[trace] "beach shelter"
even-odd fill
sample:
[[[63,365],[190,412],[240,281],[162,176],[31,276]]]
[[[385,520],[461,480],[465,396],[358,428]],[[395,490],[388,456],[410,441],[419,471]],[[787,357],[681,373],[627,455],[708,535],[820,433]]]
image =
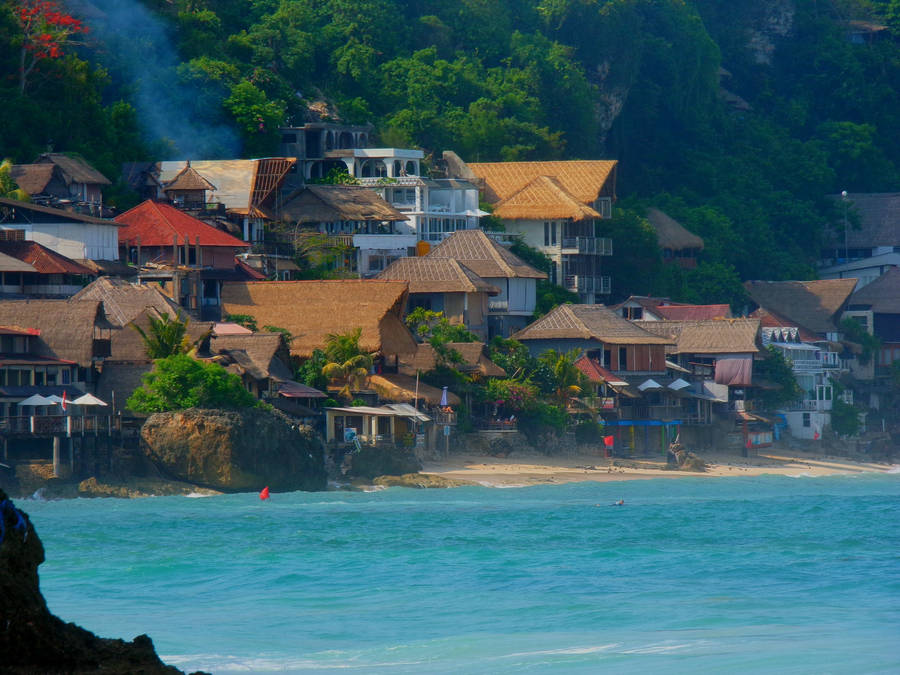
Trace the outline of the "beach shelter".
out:
[[[56,405],[56,402],[39,394],[35,394],[17,403],[20,406],[29,406],[42,407]]]
[[[102,406],[104,407],[108,405],[107,403],[89,393],[87,393],[71,401],[73,402],[71,404],[85,406]]]

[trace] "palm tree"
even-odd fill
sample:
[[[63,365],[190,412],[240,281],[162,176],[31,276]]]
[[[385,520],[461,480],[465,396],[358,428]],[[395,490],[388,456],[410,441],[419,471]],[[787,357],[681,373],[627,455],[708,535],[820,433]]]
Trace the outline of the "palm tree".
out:
[[[159,359],[177,354],[188,353],[195,349],[212,331],[208,331],[192,342],[186,332],[190,321],[189,316],[182,320],[177,316],[170,317],[167,312],[160,312],[158,318],[148,315],[149,331],[145,330],[135,323],[130,324],[141,336],[145,345],[145,351],[149,359]]]
[[[30,201],[30,197],[27,192],[21,189],[13,179],[11,175],[11,171],[14,164],[11,159],[7,158],[0,161],[0,197],[22,201]]]
[[[539,360],[553,372],[555,388],[554,394],[561,404],[568,405],[569,401],[580,394],[584,388],[585,380],[584,374],[574,365],[579,355],[578,350],[572,350],[564,354],[551,349],[540,355]]]
[[[351,391],[362,389],[373,363],[373,356],[363,351],[359,345],[362,329],[357,327],[355,330],[342,334],[328,334],[326,337],[325,354],[328,361],[322,368],[322,374],[331,381],[345,380],[345,384],[338,394],[349,399],[352,395]]]

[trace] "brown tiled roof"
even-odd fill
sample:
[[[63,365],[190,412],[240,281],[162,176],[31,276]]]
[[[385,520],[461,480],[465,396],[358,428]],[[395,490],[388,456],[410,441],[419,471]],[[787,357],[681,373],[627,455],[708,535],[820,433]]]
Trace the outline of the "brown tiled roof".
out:
[[[679,223],[663,212],[655,208],[651,208],[647,210],[646,218],[656,232],[660,248],[666,248],[674,250],[693,249],[702,249],[704,245],[703,239],[685,228]]]
[[[520,162],[480,163],[468,163],[468,168],[479,178],[485,181],[485,200],[493,204],[508,198],[539,176],[553,176],[572,195],[579,201],[586,204],[592,204],[600,195],[605,185],[610,196],[614,196],[616,161],[600,160],[580,160],[574,161]],[[612,184],[606,185],[611,180]]]
[[[433,405],[439,405],[441,398],[442,390],[420,381],[416,384],[416,378],[398,373],[372,375],[368,379],[369,386],[377,391],[380,398],[386,401],[398,403],[414,403],[417,395],[419,403],[424,402]],[[461,403],[460,398],[452,392],[448,391],[448,404],[455,407]]]
[[[495,205],[493,214],[497,217],[510,220],[517,219],[539,220],[548,218],[571,219],[575,221],[602,217],[598,212],[571,194],[555,177],[542,175],[536,177],[517,191]]]
[[[458,366],[461,371],[476,371],[487,377],[505,377],[507,372],[489,359],[485,352],[485,344],[481,342],[474,342],[470,343],[447,343],[445,346],[459,353],[464,362]],[[402,373],[414,376],[417,370],[421,372],[428,372],[436,367],[436,357],[433,347],[427,343],[421,343],[412,358],[407,356],[400,359],[400,369]]]
[[[364,187],[337,185],[308,185],[293,192],[286,198],[281,210],[281,217],[289,222],[308,223],[343,221],[400,221],[407,220],[407,216],[396,210],[373,190]]]
[[[634,322],[644,330],[675,341],[675,347],[666,351],[676,354],[687,353],[707,354],[724,353],[758,353],[757,338],[760,326],[760,320],[751,318],[736,318],[732,319],[720,319],[673,321],[640,321]]]
[[[814,333],[823,334],[835,330],[835,315],[842,309],[857,283],[857,279],[837,279],[833,280],[773,282],[769,281],[747,281],[744,285],[752,300],[760,307],[775,313]]]
[[[74,182],[78,183],[108,185],[112,183],[101,173],[95,169],[82,159],[68,156],[60,153],[44,153],[36,160],[36,164],[52,163],[60,168],[68,182]]]
[[[70,300],[33,299],[29,300],[0,300],[0,325],[13,326],[40,330],[40,337],[36,342],[36,355],[73,361],[84,367],[90,367],[93,359],[93,344],[95,324],[103,317],[99,301],[91,300]]]
[[[885,314],[900,314],[900,268],[894,267],[850,296],[848,305],[869,305],[874,313]]]
[[[99,218],[57,208],[46,206],[4,198],[0,198],[0,205],[11,207],[21,211],[31,211],[59,218],[59,222],[73,221],[100,224],[118,228],[119,224],[113,220]]]
[[[866,248],[880,246],[900,246],[900,192],[893,193],[853,193],[847,195],[847,207],[858,215],[860,229],[855,229],[851,223],[847,231],[846,244],[849,248]],[[840,249],[844,249],[845,241],[842,222],[831,228],[831,245]],[[840,213],[843,214],[843,203],[840,195],[833,195],[832,199],[838,202],[836,206]]]
[[[115,278],[101,277],[84,288],[73,296],[72,300],[98,300],[102,302],[105,315],[110,324],[119,327],[125,326],[134,320],[143,312],[149,308],[166,313],[171,317],[184,316],[184,311],[167,296],[154,284],[138,284]]]
[[[546,339],[592,339],[612,344],[673,344],[674,340],[656,335],[645,330],[620,316],[604,305],[585,305],[566,304],[558,306],[542,317],[512,336],[515,340]]]
[[[247,314],[253,316],[260,327],[268,325],[284,328],[294,336],[290,346],[291,354],[302,357],[311,356],[313,349],[324,348],[326,335],[347,333],[358,327],[362,328],[360,344],[365,351],[392,354],[413,353],[417,347],[415,341],[400,317],[406,303],[408,287],[406,281],[353,280],[247,282],[227,282],[223,285],[222,298],[223,314]]]
[[[451,292],[468,293],[483,292],[493,296],[499,294],[501,290],[488,283],[456,260],[426,257],[415,257],[413,258],[401,258],[395,261],[377,276],[378,279],[409,281],[409,293],[442,293]]]
[[[164,192],[173,191],[190,191],[194,190],[215,191],[217,188],[209,181],[198,173],[188,162],[184,168],[170,181],[163,188]]]
[[[685,305],[675,304],[673,305],[659,305],[650,310],[668,320],[691,320],[712,319],[731,318],[731,310],[729,304],[695,305]]]
[[[59,274],[97,276],[96,272],[34,241],[16,240],[0,242],[0,252],[15,258],[32,266],[38,274]]]
[[[543,279],[548,278],[546,274],[530,266],[480,230],[461,230],[453,233],[437,246],[428,254],[427,258],[443,258],[454,259],[479,276],[485,279],[500,278],[528,278]]]

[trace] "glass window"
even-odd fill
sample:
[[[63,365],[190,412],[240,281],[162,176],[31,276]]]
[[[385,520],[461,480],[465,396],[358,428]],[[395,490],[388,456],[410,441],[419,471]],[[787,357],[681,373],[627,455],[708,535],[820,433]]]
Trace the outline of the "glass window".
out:
[[[549,247],[550,243],[550,233],[549,235],[550,223],[548,222],[544,222],[544,245]]]
[[[805,411],[802,415],[802,421],[803,427],[807,427],[807,428],[811,426],[811,414]]]
[[[557,223],[552,221],[551,226],[551,245],[554,246],[557,244]]]
[[[627,370],[627,347],[619,347],[619,370]]]

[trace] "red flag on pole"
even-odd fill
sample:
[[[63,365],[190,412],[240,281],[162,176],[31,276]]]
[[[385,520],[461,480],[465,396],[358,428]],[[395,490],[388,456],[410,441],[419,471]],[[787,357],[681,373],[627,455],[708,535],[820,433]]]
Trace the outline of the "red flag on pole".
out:
[[[66,390],[63,391],[63,392],[61,404],[62,410],[65,411],[67,407],[67,397]]]
[[[819,431],[817,429],[814,434],[814,440],[818,440],[820,437]]]
[[[259,498],[262,500],[267,500],[269,497],[269,486],[265,486],[261,492],[260,491]]]
[[[614,436],[612,435],[608,435],[604,437],[604,443],[605,447],[613,447],[614,445]]]

